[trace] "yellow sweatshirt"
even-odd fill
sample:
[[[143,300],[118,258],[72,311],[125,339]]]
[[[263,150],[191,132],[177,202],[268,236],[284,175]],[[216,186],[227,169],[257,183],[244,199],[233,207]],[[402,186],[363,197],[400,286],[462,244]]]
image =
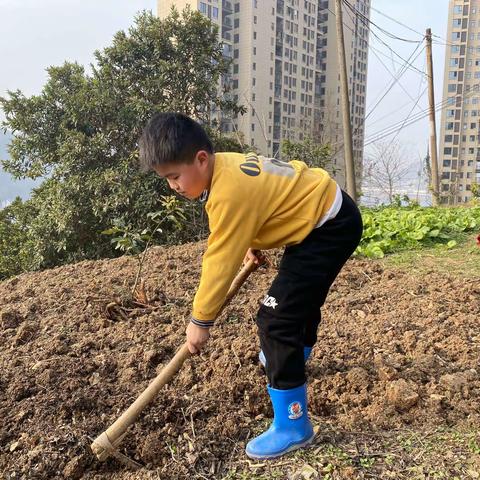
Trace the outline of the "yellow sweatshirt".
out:
[[[226,153],[216,153],[213,174],[206,209],[208,215],[210,232],[206,251],[203,257],[200,283],[194,299],[192,316],[194,323],[207,327],[211,326],[226,297],[230,284],[238,271],[248,248],[263,250],[300,243],[312,230],[334,202],[337,185],[325,170],[318,168],[308,168],[304,162],[297,161],[285,162],[252,154]]]

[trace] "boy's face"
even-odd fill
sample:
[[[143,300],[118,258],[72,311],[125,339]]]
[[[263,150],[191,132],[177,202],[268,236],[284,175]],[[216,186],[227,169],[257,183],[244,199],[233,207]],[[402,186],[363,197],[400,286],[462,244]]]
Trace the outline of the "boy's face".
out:
[[[171,163],[154,167],[155,172],[161,177],[166,179],[171,189],[183,196],[189,199],[193,199],[197,198],[202,194],[204,190],[209,188],[213,169],[211,155],[205,151],[199,151],[195,157],[194,162],[190,164],[184,163]]]

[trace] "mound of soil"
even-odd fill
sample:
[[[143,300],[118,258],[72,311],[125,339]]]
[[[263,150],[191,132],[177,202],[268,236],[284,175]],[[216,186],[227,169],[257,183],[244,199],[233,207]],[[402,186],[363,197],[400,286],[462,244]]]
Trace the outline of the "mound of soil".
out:
[[[151,305],[131,305],[120,314],[111,308],[112,301],[125,305],[138,263],[132,258],[83,262],[38,273],[25,274],[0,283],[0,468],[5,479],[72,479],[221,478],[234,464],[245,460],[243,451],[246,441],[267,425],[272,413],[265,387],[266,378],[258,360],[258,343],[254,318],[258,304],[273,278],[276,269],[262,269],[253,274],[221,316],[203,353],[187,361],[170,385],[166,386],[126,435],[121,451],[146,467],[134,473],[113,458],[99,463],[88,448],[93,438],[103,431],[129,406],[181,346],[199,276],[204,244],[190,244],[177,247],[152,249],[145,264],[146,292]],[[335,283],[324,308],[318,341],[308,365],[310,410],[318,428],[331,423],[347,431],[373,431],[419,426],[480,425],[479,399],[480,395],[480,278],[468,280],[433,273],[416,277],[400,270],[385,269],[376,262],[354,260],[349,262]]]

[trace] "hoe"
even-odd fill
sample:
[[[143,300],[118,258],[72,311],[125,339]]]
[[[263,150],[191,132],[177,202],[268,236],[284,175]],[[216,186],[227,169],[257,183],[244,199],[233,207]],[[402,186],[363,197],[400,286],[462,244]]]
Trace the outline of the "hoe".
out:
[[[165,367],[124,413],[109,427],[94,440],[91,445],[92,450],[99,460],[104,461],[110,456],[113,456],[125,463],[137,468],[141,466],[118,451],[118,447],[126,434],[127,429],[132,425],[140,414],[154,398],[163,386],[169,382],[180,369],[184,363],[191,355],[185,343]],[[251,259],[242,269],[234,279],[227,294],[226,299],[221,310],[226,306],[231,299],[237,292],[248,277],[256,269],[257,265]]]

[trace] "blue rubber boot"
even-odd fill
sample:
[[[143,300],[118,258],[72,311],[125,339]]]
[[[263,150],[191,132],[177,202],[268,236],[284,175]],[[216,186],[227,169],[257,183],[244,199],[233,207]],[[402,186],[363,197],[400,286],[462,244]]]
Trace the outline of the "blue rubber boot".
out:
[[[306,363],[311,353],[313,347],[304,347],[304,359],[305,363]],[[261,364],[262,364],[265,369],[266,366],[266,358],[263,352],[263,350],[260,350],[259,356],[259,360]]]
[[[248,457],[258,459],[276,458],[291,451],[308,445],[314,439],[314,433],[312,425],[308,417],[307,402],[306,384],[293,389],[285,390],[274,389],[268,386],[268,392],[270,396],[274,412],[274,419],[269,429],[257,437],[248,442],[246,449],[246,453]]]

